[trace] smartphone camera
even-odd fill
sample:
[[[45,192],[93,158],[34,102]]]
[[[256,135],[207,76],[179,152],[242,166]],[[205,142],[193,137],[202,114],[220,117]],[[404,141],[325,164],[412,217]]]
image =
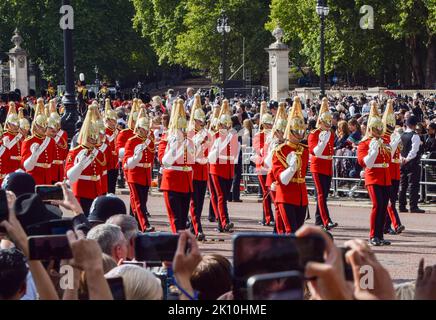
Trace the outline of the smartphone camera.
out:
[[[35,193],[39,195],[42,200],[45,201],[60,200],[60,201],[64,200],[63,192],[62,188],[58,186],[40,185],[35,187]]]

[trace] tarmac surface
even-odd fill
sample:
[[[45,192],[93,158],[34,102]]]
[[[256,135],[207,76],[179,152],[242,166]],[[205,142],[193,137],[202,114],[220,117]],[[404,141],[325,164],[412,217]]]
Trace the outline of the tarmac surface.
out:
[[[400,213],[402,224],[406,226],[406,230],[400,235],[386,235],[385,239],[392,241],[391,246],[373,248],[379,260],[389,271],[393,280],[398,283],[416,280],[417,267],[420,259],[424,258],[427,264],[436,264],[436,204],[428,204],[420,206],[428,212],[424,214]],[[332,231],[336,243],[339,247],[347,240],[358,238],[367,240],[369,232],[369,218],[371,204],[366,200],[354,200],[334,199],[329,202],[329,207],[332,219],[340,225]],[[243,203],[229,203],[230,218],[235,225],[234,232],[272,232],[272,227],[261,226],[259,222],[262,217],[261,204],[256,196],[242,197]],[[218,253],[232,260],[232,234],[218,232],[214,230],[218,224],[207,221],[209,201],[206,197],[202,221],[207,240],[200,245],[203,254]],[[161,193],[154,192],[149,198],[148,209],[151,214],[150,221],[157,231],[166,232],[170,231],[167,214]],[[309,224],[314,224],[315,204],[311,201],[309,208],[312,219],[305,222]],[[121,191],[120,196],[129,205],[129,197],[125,191]]]

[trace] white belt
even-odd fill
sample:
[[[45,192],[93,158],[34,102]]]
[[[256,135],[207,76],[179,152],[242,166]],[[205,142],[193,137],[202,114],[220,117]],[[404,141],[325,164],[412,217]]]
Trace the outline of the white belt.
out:
[[[80,180],[91,181],[100,181],[100,176],[80,176],[79,178]]]
[[[151,163],[140,163],[136,165],[136,167],[145,168],[151,168]]]
[[[51,164],[45,163],[39,163],[35,164],[35,167],[38,167],[47,169],[51,168]]]
[[[382,163],[380,164],[375,164],[371,167],[374,168],[389,168],[389,164],[387,163]]]
[[[188,166],[181,167],[175,166],[171,166],[169,167],[163,168],[167,170],[182,171],[188,172],[192,171],[192,167]]]
[[[230,161],[234,160],[234,157],[232,156],[221,156],[220,154],[219,159],[224,160],[230,160]]]
[[[401,160],[399,159],[394,159],[393,158],[392,163],[395,163],[400,164],[401,162]]]
[[[64,161],[62,160],[55,160],[51,163],[57,165],[63,165],[64,163]]]
[[[21,161],[22,157],[20,156],[11,156],[10,159],[13,160]]]
[[[316,158],[327,160],[331,160],[334,158],[331,156],[327,156],[319,155],[321,156],[316,156]]]
[[[102,174],[103,175],[107,175],[107,170],[104,170]]]

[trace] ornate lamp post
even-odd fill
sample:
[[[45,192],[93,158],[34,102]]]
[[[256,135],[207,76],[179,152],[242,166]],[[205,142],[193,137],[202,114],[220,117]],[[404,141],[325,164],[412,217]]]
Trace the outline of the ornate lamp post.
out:
[[[76,99],[75,95],[74,72],[73,43],[72,32],[72,28],[65,27],[63,28],[64,50],[65,90],[62,100],[62,102],[65,108],[65,112],[61,120],[61,125],[62,129],[68,133],[69,142],[74,135],[75,131],[75,125],[78,119],[78,115]],[[70,0],[63,0],[62,3],[63,7],[70,6]]]
[[[318,0],[316,8],[316,11],[320,18],[321,24],[320,22],[321,34],[320,36],[321,40],[321,44],[320,48],[321,52],[320,57],[321,55],[320,72],[320,81],[321,97],[325,97],[325,18],[328,16],[329,12],[329,8],[327,4],[327,0]]]
[[[226,36],[229,32],[230,34],[231,29],[230,25],[228,23],[228,18],[225,14],[225,13],[224,9],[223,11],[222,9],[220,18],[218,18],[217,25],[217,32],[222,35],[223,40],[222,47],[222,53],[220,71],[222,78],[222,97],[225,98],[226,66]],[[222,74],[221,71],[221,67],[222,69]]]

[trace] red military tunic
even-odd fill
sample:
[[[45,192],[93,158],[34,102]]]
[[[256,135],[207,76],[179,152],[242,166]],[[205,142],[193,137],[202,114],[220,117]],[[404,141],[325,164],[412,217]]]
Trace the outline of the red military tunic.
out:
[[[146,149],[143,151],[142,158],[139,164],[137,164],[135,168],[131,169],[125,169],[126,173],[126,179],[128,183],[138,184],[144,186],[151,186],[152,176],[152,169],[154,157],[155,149],[154,138],[152,133],[146,138],[142,138],[136,135],[129,139],[125,147],[125,155],[123,161],[123,167],[124,169],[128,159],[134,156],[135,148],[139,145],[144,143],[148,139],[150,139],[150,142]]]
[[[268,149],[265,139],[265,133],[266,132],[263,131],[256,133],[254,137],[253,138],[253,146],[256,156],[255,163],[256,167],[256,171],[258,175],[263,175],[267,174],[267,170],[263,167],[263,161],[266,156],[265,152],[266,153]]]
[[[314,149],[318,144],[319,140],[319,136],[322,131],[323,130],[317,129],[311,132],[308,137],[308,142],[309,150],[311,157],[310,170],[311,172],[325,175],[329,176],[333,176],[333,168],[332,164],[334,152],[334,146],[335,134],[331,131],[330,138],[320,158],[315,156]]]
[[[13,172],[21,168],[21,151],[22,137],[21,133],[16,134],[9,131],[8,131],[4,133],[3,139],[3,143],[9,150],[8,173]]]
[[[8,164],[10,160],[9,150],[3,144],[1,140],[0,141],[0,187],[5,177],[9,172]]]
[[[196,161],[195,162],[192,166],[193,170],[193,180],[198,181],[208,181],[209,173],[208,164],[207,162],[203,164]],[[201,145],[202,151],[197,155],[201,158],[207,159],[208,153],[208,149],[203,144]],[[210,141],[211,137],[210,137],[209,133],[207,133],[206,138]],[[205,142],[206,145],[209,142]]]
[[[234,161],[237,160],[239,155],[232,149],[232,145],[234,145],[234,141],[230,141],[227,145],[227,147],[222,150],[221,154],[218,155],[218,158],[215,163],[210,163],[210,174],[215,175],[221,177],[225,179],[233,179],[234,175]],[[221,139],[222,143],[228,136],[220,137],[220,133],[218,131],[215,136],[215,139]],[[237,139],[237,135],[232,137]],[[229,159],[234,156],[234,160]]]
[[[68,136],[66,132],[62,130],[60,130],[54,139],[55,143],[55,149],[54,158],[51,170],[52,178],[54,182],[59,182],[63,181],[65,174],[64,169],[65,165],[65,161],[68,153]]]
[[[32,156],[32,152],[31,149],[32,145],[37,144],[40,146],[45,146],[44,150],[39,157],[35,166],[33,170],[29,171],[25,170],[34,178],[36,185],[51,185],[53,181],[52,178],[52,171],[51,167],[54,159],[56,150],[56,146],[55,142],[52,138],[46,137],[40,137],[33,135],[25,140],[22,145],[22,159],[21,164],[24,168],[24,162]]]
[[[107,143],[111,152],[107,156],[107,169],[109,170],[113,170],[118,168],[118,153],[116,148],[116,144],[118,132],[118,130],[113,130],[107,127],[105,131],[106,135],[106,145]]]
[[[105,194],[108,192],[108,183],[107,178],[108,164],[107,159],[112,156],[112,153],[109,147],[106,142],[99,146],[98,148],[100,152],[99,153],[98,158],[102,164],[102,166],[101,185],[102,193]]]
[[[98,156],[98,150],[94,149],[91,150],[81,145],[69,151],[67,158],[65,169],[65,172],[68,173],[68,170],[75,166],[75,160],[78,155],[84,150],[87,156],[92,152],[96,157],[90,165],[84,169],[80,176],[79,180],[72,184],[72,190],[74,195],[78,198],[94,199],[99,196],[103,194],[101,188],[101,182],[102,168],[104,164],[101,161],[101,156]]]
[[[309,158],[309,153],[307,145],[287,143],[280,146],[276,151],[273,157],[273,166],[272,171],[277,184],[276,191],[276,203],[284,203],[299,206],[308,206],[308,198],[305,180]],[[287,186],[281,183],[280,174],[288,168],[286,161],[287,157],[292,152],[301,153],[301,166]]]
[[[393,157],[391,157],[391,161],[389,165],[391,180],[400,180],[400,174],[401,158],[400,160],[401,154],[401,145],[400,147],[401,142],[400,142],[395,151]],[[390,144],[391,140],[391,136],[387,134],[385,134],[383,138],[385,144]]]
[[[390,149],[385,145],[379,149],[379,152],[375,161],[374,164],[381,167],[367,168],[364,159],[368,154],[369,150],[369,146],[371,142],[370,138],[360,142],[358,146],[357,154],[359,163],[365,170],[365,186],[372,185],[391,186],[391,179],[389,166],[391,159]]]
[[[129,139],[135,135],[133,131],[129,128],[121,131],[118,135],[116,139],[115,145],[115,149],[118,155],[120,149],[125,148],[128,138]]]
[[[182,159],[176,159],[176,162],[169,168],[163,167],[162,176],[161,189],[164,191],[170,191],[182,193],[189,193],[193,192],[193,177],[192,168],[186,151],[185,151]],[[165,154],[166,148],[168,144],[168,134],[163,135],[159,144],[158,153],[158,158],[161,164],[163,158]]]

